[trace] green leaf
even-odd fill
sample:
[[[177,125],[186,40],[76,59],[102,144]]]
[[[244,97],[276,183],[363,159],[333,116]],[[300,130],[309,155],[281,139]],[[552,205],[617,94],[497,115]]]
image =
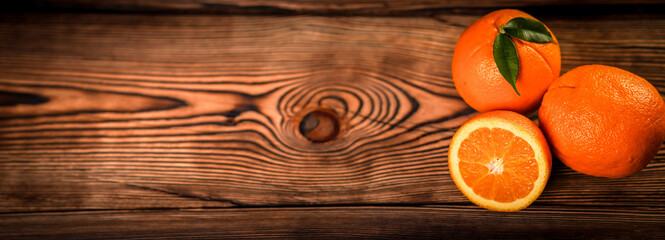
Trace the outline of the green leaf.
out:
[[[547,29],[544,24],[536,20],[528,18],[518,17],[512,19],[504,25],[504,31],[509,35],[516,38],[531,42],[538,43],[543,43],[550,42],[554,41],[550,33]]]
[[[496,38],[493,44],[493,53],[495,62],[501,74],[508,82],[514,89],[518,95],[520,95],[516,87],[516,83],[517,77],[519,70],[519,60],[516,48],[514,44],[511,39],[507,35],[499,33]]]

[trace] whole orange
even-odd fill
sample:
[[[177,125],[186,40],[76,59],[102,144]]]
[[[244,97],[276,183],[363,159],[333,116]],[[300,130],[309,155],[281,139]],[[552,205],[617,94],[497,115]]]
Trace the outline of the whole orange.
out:
[[[478,111],[483,112],[493,110],[509,110],[524,114],[529,113],[537,109],[546,90],[553,81],[559,77],[561,62],[560,50],[557,39],[552,35],[554,42],[544,43],[534,43],[512,38],[518,53],[519,61],[519,70],[516,85],[521,95],[518,95],[512,87],[499,72],[493,56],[493,44],[499,30],[499,25],[504,25],[513,18],[520,17],[535,19],[530,15],[518,10],[507,9],[491,12],[476,21],[464,31],[458,40],[455,49],[452,64],[452,73],[455,87],[465,102]]]
[[[657,90],[646,80],[632,73],[618,68],[601,65],[588,65],[575,68],[563,75],[551,85],[544,97],[539,112],[540,126],[548,139],[554,154],[565,164],[576,171],[594,176],[615,178],[628,176],[637,173],[646,166],[657,153],[665,137],[665,121],[662,117],[665,113],[665,103]]]

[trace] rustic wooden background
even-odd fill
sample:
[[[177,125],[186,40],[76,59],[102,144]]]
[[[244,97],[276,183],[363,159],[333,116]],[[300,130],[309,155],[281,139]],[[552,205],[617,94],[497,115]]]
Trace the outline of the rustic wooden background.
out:
[[[665,238],[665,146],[641,174],[621,179],[596,178],[576,173],[555,159],[552,176],[542,196],[531,207],[516,213],[494,213],[473,205],[457,190],[447,171],[447,143],[459,125],[476,113],[466,105],[455,91],[451,77],[451,58],[457,38],[472,21],[493,10],[510,7],[525,10],[546,23],[560,40],[564,72],[583,64],[606,64],[629,70],[648,80],[665,95],[665,5],[663,1],[541,1],[479,0],[475,1],[283,0],[111,0],[25,1],[4,7],[0,16],[0,239],[29,238],[359,238]],[[339,115],[339,134],[328,142],[311,142],[300,133],[299,124],[308,112],[321,109]]]

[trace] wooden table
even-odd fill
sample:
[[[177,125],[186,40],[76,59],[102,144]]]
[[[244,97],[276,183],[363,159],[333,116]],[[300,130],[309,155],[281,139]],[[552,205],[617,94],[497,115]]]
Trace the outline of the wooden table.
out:
[[[0,16],[0,238],[258,238],[604,238],[665,238],[665,149],[638,175],[620,179],[593,178],[573,171],[555,159],[552,175],[542,196],[527,209],[514,213],[489,212],[470,203],[457,189],[448,174],[447,154],[450,138],[462,123],[476,114],[458,95],[451,79],[451,58],[458,35],[473,21],[492,10],[510,7],[525,10],[546,23],[560,40],[563,73],[582,64],[606,64],[629,70],[649,80],[661,93],[665,93],[665,4],[658,1],[472,1],[467,1],[287,0],[129,1],[55,0],[25,2],[5,8]]]

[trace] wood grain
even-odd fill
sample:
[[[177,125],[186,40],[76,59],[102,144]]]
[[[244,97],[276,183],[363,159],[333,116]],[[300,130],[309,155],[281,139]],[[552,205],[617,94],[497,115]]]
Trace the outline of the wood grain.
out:
[[[665,237],[663,212],[653,213],[643,213],[627,211],[603,211],[579,209],[575,212],[564,212],[554,209],[529,209],[516,213],[499,213],[470,208],[430,207],[326,207],[322,208],[296,208],[204,209],[138,211],[106,211],[20,214],[5,214],[0,220],[0,235],[13,239],[81,239],[155,239],[159,238],[208,239],[346,239],[439,239],[443,238],[516,239],[661,239]]]
[[[442,67],[451,51],[427,51],[432,48],[452,50],[452,40],[460,31],[452,26],[442,30],[439,22],[429,19],[415,19],[398,25],[388,24],[391,19],[339,19],[320,17],[182,17],[178,16],[154,17],[82,15],[40,15],[7,19],[0,28],[2,33],[2,85],[4,91],[37,95],[50,100],[42,104],[8,106],[0,109],[3,162],[3,191],[12,193],[3,210],[114,208],[115,200],[99,206],[67,200],[72,197],[87,199],[95,192],[88,185],[63,194],[49,184],[62,185],[64,180],[82,185],[105,183],[153,193],[193,196],[206,200],[228,201],[238,205],[313,204],[432,201],[434,194],[445,196],[452,185],[446,180],[444,163],[446,139],[471,111],[456,95],[452,83],[443,77],[448,69]],[[299,118],[313,109],[331,109],[341,117],[341,134],[333,141],[315,145],[298,133]],[[63,201],[26,201],[22,195],[37,194]],[[31,179],[44,179],[45,183],[36,183]],[[35,191],[25,191],[25,185],[31,186]]]
[[[476,0],[472,1],[462,0],[239,0],[107,0],[103,1],[89,0],[29,0],[9,4],[9,9],[52,11],[99,11],[122,12],[166,12],[189,13],[232,13],[249,14],[282,13],[333,14],[355,15],[359,14],[368,15],[424,15],[434,12],[478,12],[472,9],[521,8],[528,8],[532,11],[557,13],[565,15],[574,12],[586,15],[592,15],[608,11],[625,13],[632,9],[641,12],[650,12],[661,13],[663,8],[663,2],[659,0],[576,0],[525,0],[521,1],[505,0]]]
[[[262,16],[86,14],[8,14],[0,15],[0,184],[0,212],[25,212],[77,210],[307,205],[431,204],[468,205],[449,177],[446,162],[447,145],[456,128],[475,113],[458,97],[451,80],[450,63],[457,36],[479,16],[447,15],[396,18],[386,17]],[[620,18],[542,19],[560,39],[565,71],[582,64],[601,63],[620,67],[646,77],[664,94],[665,19],[630,15]],[[638,175],[623,179],[606,179],[583,176],[555,162],[552,178],[534,207],[557,206],[564,209],[605,207],[646,212],[665,209],[665,152],[663,148],[649,166]],[[331,141],[313,143],[299,132],[300,121],[309,111],[325,109],[339,115],[340,133]]]

